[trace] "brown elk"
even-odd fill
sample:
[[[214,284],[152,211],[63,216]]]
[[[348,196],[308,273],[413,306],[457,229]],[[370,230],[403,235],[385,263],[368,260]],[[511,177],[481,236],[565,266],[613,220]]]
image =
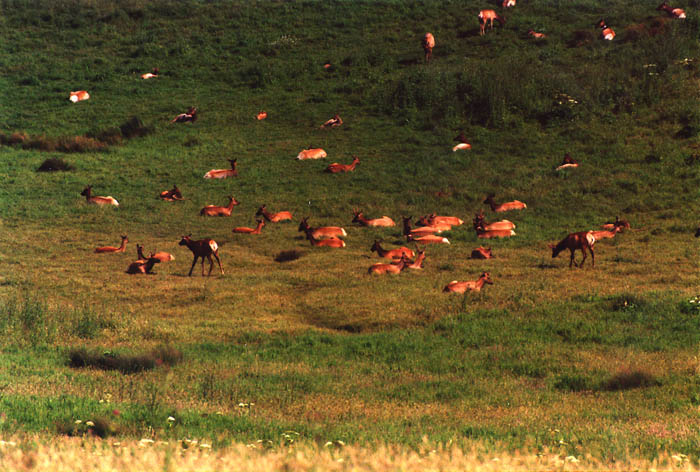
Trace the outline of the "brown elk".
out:
[[[422,265],[425,259],[425,251],[423,250],[418,250],[416,253],[416,257],[414,261],[407,260],[406,263],[407,265],[404,267],[411,269],[423,269]]]
[[[370,219],[365,218],[362,211],[353,210],[354,217],[352,221],[354,223],[358,223],[362,226],[381,227],[386,227],[395,226],[394,222],[389,216],[384,216],[380,218]]]
[[[256,219],[257,224],[256,228],[242,227],[237,227],[232,230],[233,233],[250,234],[261,234],[262,229],[265,224],[264,220],[260,219]]]
[[[563,159],[562,164],[557,167],[556,168],[557,171],[567,168],[575,168],[579,166],[579,165],[578,161],[574,160],[568,153],[566,153]]]
[[[505,8],[512,7],[516,6],[516,0],[503,0],[502,3],[502,7]]]
[[[318,239],[314,238],[311,228],[305,229],[306,238],[308,239],[312,246],[319,247],[344,248],[346,245],[344,241],[340,239],[335,238],[323,239]]]
[[[433,35],[429,32],[424,35],[422,40],[422,44],[425,54],[425,61],[428,62],[432,59],[432,51],[435,46],[435,40]]]
[[[309,148],[303,150],[297,155],[296,160],[305,160],[318,159],[327,157],[326,151],[320,148],[310,148],[310,145]]]
[[[343,122],[342,118],[337,114],[336,115],[322,124],[319,128],[332,128],[342,126]]]
[[[230,216],[234,206],[240,203],[232,196],[228,196],[229,202],[227,206],[222,206],[208,205],[204,207],[200,210],[200,216]]]
[[[473,223],[474,229],[478,231],[480,227],[485,231],[506,230],[511,230],[516,228],[515,224],[508,220],[503,220],[495,222],[489,223],[486,222],[483,210],[474,216]]]
[[[621,229],[620,233],[621,232],[626,229],[631,229],[631,227],[630,223],[626,220],[620,220],[618,216],[616,216],[615,220],[616,221],[611,223],[609,222],[605,224],[601,225],[601,228],[607,230],[612,230],[616,227],[620,227]]]
[[[504,25],[505,23],[505,19],[496,13],[495,10],[489,9],[484,9],[479,12],[478,17],[480,25],[480,35],[484,36],[487,23],[491,24],[490,25],[490,29],[493,30],[493,21],[495,20],[499,22],[499,24]]]
[[[622,226],[616,226],[611,230],[593,230],[588,232],[593,236],[595,242],[602,239],[613,238],[615,234],[622,231]]]
[[[533,31],[535,30],[530,29],[529,31],[528,29],[528,35],[533,38],[536,39],[543,39],[547,37],[546,34],[539,32]]]
[[[572,233],[568,235],[556,245],[551,244],[547,245],[552,249],[552,258],[557,257],[559,253],[566,249],[570,249],[570,269],[574,265],[578,267],[582,267],[587,257],[587,251],[591,253],[592,262],[591,264],[593,268],[595,259],[593,247],[595,243],[595,238],[590,231],[584,231],[582,232]],[[576,250],[581,250],[583,257],[579,265],[574,259],[574,254]]]
[[[489,205],[493,212],[501,212],[515,210],[519,210],[527,208],[526,204],[517,200],[500,204],[496,204],[493,199],[494,195],[490,194],[486,198],[483,203]]]
[[[267,112],[263,111],[261,111],[256,115],[256,119],[259,121],[263,120],[267,118]]]
[[[166,201],[179,201],[184,199],[180,190],[175,184],[171,190],[162,191],[159,196],[162,199]]]
[[[86,186],[81,193],[81,196],[86,196],[87,203],[99,205],[108,205],[119,206],[118,201],[114,197],[108,196],[92,196],[92,185]]]
[[[179,244],[181,246],[186,246],[190,249],[194,256],[192,265],[188,275],[191,276],[194,267],[198,258],[201,258],[202,276],[204,276],[204,261],[206,257],[210,263],[209,271],[207,275],[210,276],[213,266],[212,254],[216,258],[222,275],[225,274],[218,255],[218,244],[213,239],[207,238],[195,241],[190,238],[190,234],[186,236],[183,236]]]
[[[311,230],[311,233],[314,239],[337,238],[348,236],[346,232],[342,227],[333,227],[333,226],[313,228],[309,226],[308,221],[309,217],[304,217],[300,223],[298,230],[300,232],[309,229]]]
[[[509,230],[504,229],[486,230],[481,225],[475,228],[478,238],[484,239],[501,238],[514,236],[516,235],[515,231],[511,229]]]
[[[464,132],[461,132],[458,136],[453,139],[459,143],[452,148],[453,152],[455,152],[459,150],[470,150],[472,146],[471,145],[464,134]]]
[[[154,265],[161,262],[159,259],[152,257],[145,260],[138,260],[131,263],[127,268],[126,273],[131,274],[151,274],[151,271]]]
[[[485,248],[480,246],[472,251],[471,254],[471,259],[490,259],[493,257],[491,248]]]
[[[159,70],[158,68],[154,68],[153,67],[152,72],[142,74],[141,77],[141,79],[148,80],[146,79],[157,78],[159,75]]]
[[[414,236],[423,236],[429,234],[441,233],[443,231],[447,231],[451,230],[451,225],[445,224],[437,224],[429,226],[421,226],[412,230],[411,221],[412,217],[408,217],[402,217],[403,223],[403,235],[406,236],[410,234]]]
[[[421,217],[416,223],[420,226],[428,226],[443,225],[458,226],[463,224],[465,222],[463,220],[457,217],[451,216],[439,216],[434,213],[426,216]]]
[[[197,108],[191,106],[188,111],[184,113],[178,115],[169,123],[194,123],[197,119]]]
[[[151,253],[149,258],[154,258],[158,259],[161,263],[163,262],[167,262],[171,261],[175,259],[172,254],[165,252],[161,251],[159,252],[155,252]],[[137,255],[140,261],[144,261],[149,259],[144,256],[143,250],[143,246],[137,244]]]
[[[407,242],[414,242],[424,244],[450,244],[449,240],[445,237],[430,234],[421,236],[414,236],[410,233],[407,237]]]
[[[91,97],[90,96],[88,92],[84,90],[80,90],[82,91],[71,91],[70,94],[69,100],[74,103],[81,101],[87,100]]]
[[[126,244],[128,243],[128,239],[127,235],[121,235],[121,244],[119,247],[115,247],[109,246],[99,247],[95,249],[95,253],[108,253],[125,252]]]
[[[291,212],[287,211],[283,211],[275,213],[269,213],[266,209],[266,205],[262,205],[257,211],[255,217],[262,216],[269,222],[275,223],[285,221],[292,221],[292,216]]]
[[[207,172],[204,176],[205,179],[221,179],[238,176],[237,167],[237,159],[227,159],[231,165],[231,169],[213,169]]]
[[[684,10],[680,8],[676,8],[670,7],[665,1],[660,5],[658,6],[656,10],[660,11],[662,10],[667,12],[669,16],[678,19],[686,19],[686,14]]]
[[[601,19],[597,24],[596,22],[596,27],[600,28],[601,30],[601,38],[605,40],[611,41],[616,37],[615,33],[611,28],[607,26],[604,19]]]
[[[371,274],[399,274],[407,265],[406,255],[403,255],[400,260],[396,263],[378,263],[374,264],[369,268],[368,273]]]
[[[376,240],[371,248],[371,252],[377,252],[378,256],[384,258],[394,259],[398,259],[404,256],[411,258],[413,258],[415,255],[414,251],[406,247],[402,247],[395,249],[390,250],[386,250],[382,248],[379,241]]]
[[[329,173],[338,173],[349,172],[354,171],[356,166],[360,161],[357,156],[353,156],[353,161],[349,164],[344,164],[334,163],[330,165],[323,171]]]
[[[460,282],[455,280],[446,285],[442,292],[465,293],[467,290],[476,292],[480,292],[484,284],[493,284],[493,283],[488,272],[483,272],[479,278],[475,281],[468,281]]]

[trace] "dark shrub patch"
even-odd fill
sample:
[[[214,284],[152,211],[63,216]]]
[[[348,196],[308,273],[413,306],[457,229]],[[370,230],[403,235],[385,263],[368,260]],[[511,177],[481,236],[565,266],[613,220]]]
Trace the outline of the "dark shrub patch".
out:
[[[162,347],[147,355],[133,356],[122,355],[108,352],[99,354],[95,353],[90,353],[84,349],[75,349],[70,351],[69,356],[69,366],[75,368],[85,368],[90,367],[105,370],[117,370],[125,374],[130,374],[152,369],[159,365],[165,364],[172,365],[182,360],[182,354],[178,351],[172,348]]]
[[[124,138],[129,139],[136,137],[143,137],[153,132],[153,128],[144,126],[143,122],[137,117],[133,116],[120,126],[119,128]]]
[[[662,383],[658,380],[650,373],[638,370],[633,371],[625,370],[616,374],[606,381],[602,386],[602,390],[609,391],[618,391],[638,388],[658,386]]]
[[[113,435],[117,432],[115,427],[106,418],[96,418],[93,420],[87,420],[77,423],[71,419],[56,424],[56,429],[59,434],[74,437],[89,435],[105,438]]]
[[[75,167],[60,158],[49,158],[44,161],[37,170],[37,172],[69,171]]]
[[[302,255],[304,254],[296,250],[290,250],[286,251],[283,251],[277,254],[274,259],[277,262],[287,262],[299,259]]]

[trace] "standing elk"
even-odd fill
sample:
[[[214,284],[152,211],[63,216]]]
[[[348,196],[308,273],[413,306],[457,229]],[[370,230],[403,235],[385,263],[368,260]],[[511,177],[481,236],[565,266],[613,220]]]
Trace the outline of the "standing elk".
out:
[[[601,29],[601,38],[605,40],[612,41],[615,37],[616,35],[612,28],[608,27],[604,19],[601,19],[595,26]]]
[[[74,103],[81,101],[87,100],[91,97],[90,96],[88,92],[84,90],[80,90],[82,91],[71,91],[70,94],[69,100]]]
[[[205,179],[221,179],[238,176],[237,167],[237,159],[227,159],[231,165],[231,169],[213,169],[207,172],[204,176]]]
[[[471,254],[471,259],[490,259],[493,257],[491,248],[485,248],[481,246],[472,251]]]
[[[102,205],[108,205],[119,206],[118,201],[114,197],[108,196],[92,196],[92,185],[87,185],[81,193],[81,196],[85,196],[87,203],[91,204]]]
[[[371,276],[371,274],[399,274],[406,266],[407,260],[404,254],[397,263],[378,263],[374,264],[369,268],[368,272]]]
[[[337,114],[335,114],[332,118],[324,122],[320,127],[321,128],[333,128],[341,126],[343,122],[342,118]]]
[[[575,168],[579,166],[579,165],[578,161],[574,160],[568,153],[566,153],[561,164],[557,167],[556,168],[557,171],[567,168]]]
[[[432,55],[432,51],[435,46],[435,40],[433,35],[429,32],[424,35],[422,40],[422,44],[425,54],[425,63],[430,62]]]
[[[566,249],[570,249],[570,269],[574,265],[582,268],[587,256],[587,251],[590,251],[592,262],[591,264],[593,268],[595,259],[593,247],[596,241],[591,231],[585,231],[583,232],[571,233],[556,245],[551,244],[547,245],[552,249],[552,258],[557,257],[559,253]],[[574,254],[576,250],[581,250],[583,257],[579,265],[574,259]]]
[[[667,12],[669,16],[678,19],[686,19],[686,14],[684,10],[680,8],[671,8],[665,1],[660,5],[658,6],[656,10],[660,11],[662,10]]]
[[[483,272],[479,278],[475,281],[468,281],[460,282],[455,280],[446,285],[443,290],[444,293],[465,293],[467,290],[476,292],[480,292],[484,284],[493,284],[493,283],[488,272]]]
[[[275,213],[271,213],[266,210],[266,205],[262,205],[257,211],[255,215],[256,217],[261,216],[265,218],[269,222],[275,223],[285,221],[292,221],[292,216],[291,212],[287,211],[282,211]]]
[[[250,234],[261,234],[262,229],[265,225],[264,220],[256,219],[257,224],[256,228],[242,227],[237,227],[232,230],[233,233]]]
[[[157,78],[159,74],[159,70],[158,68],[154,68],[153,67],[152,72],[142,74],[140,78],[145,80],[153,78]]]
[[[517,200],[512,201],[499,204],[496,204],[494,200],[493,201],[494,194],[489,194],[483,203],[489,205],[492,211],[497,212],[502,212],[514,210],[519,210],[527,208],[526,204]]]
[[[166,201],[180,201],[184,199],[180,190],[175,184],[171,190],[162,191],[159,196],[162,199]]]
[[[200,210],[200,216],[230,216],[234,206],[240,203],[232,196],[228,196],[229,202],[227,206],[222,206],[208,205],[204,207]]]
[[[461,132],[458,136],[453,139],[459,143],[452,148],[453,152],[455,152],[459,150],[469,150],[473,147],[471,145],[464,134],[464,132]]]
[[[118,247],[109,246],[99,247],[95,249],[95,253],[108,253],[125,252],[126,244],[128,243],[128,239],[127,235],[121,235],[121,245]]]
[[[313,228],[309,226],[308,221],[309,217],[304,217],[300,223],[298,230],[300,232],[309,229],[314,239],[334,238],[338,238],[347,236],[346,231],[341,227],[336,227],[332,226],[324,227]]]
[[[384,258],[394,259],[398,259],[404,256],[411,258],[413,258],[415,255],[414,251],[406,247],[402,247],[395,249],[390,250],[386,250],[382,248],[379,241],[376,240],[371,248],[371,252],[377,252],[378,256]]]
[[[131,263],[127,268],[126,273],[131,274],[151,274],[151,271],[154,265],[161,262],[159,259],[152,257],[145,260],[138,260]]]
[[[480,227],[485,231],[504,230],[511,230],[516,228],[515,224],[510,221],[505,219],[500,221],[489,223],[486,222],[483,210],[474,216],[473,223],[474,229],[478,231]]]
[[[225,274],[218,255],[218,245],[214,240],[209,238],[194,241],[190,238],[191,234],[186,236],[182,236],[179,246],[186,246],[190,249],[194,256],[193,262],[190,270],[188,276],[191,276],[194,267],[198,258],[201,258],[202,276],[204,276],[204,261],[206,257],[210,263],[209,271],[207,275],[210,276],[213,266],[212,254],[216,258],[222,275]]]
[[[340,239],[335,238],[323,239],[318,239],[314,238],[311,228],[307,228],[305,231],[306,237],[308,239],[312,246],[319,247],[342,248],[347,247],[344,241]]]
[[[174,119],[169,122],[171,123],[194,123],[197,119],[197,107],[190,107],[188,111],[184,113],[177,115]]]
[[[391,218],[387,216],[383,216],[380,218],[369,219],[365,218],[362,211],[353,210],[354,217],[352,221],[354,223],[358,223],[362,226],[379,227],[386,227],[395,226],[395,222]]]
[[[349,172],[354,171],[356,166],[360,161],[357,156],[353,156],[353,161],[349,164],[344,164],[334,163],[330,165],[323,171],[329,173],[338,173]]]
[[[297,155],[296,160],[307,160],[318,159],[327,157],[326,151],[321,148],[311,148],[309,145],[309,148],[303,150]]]
[[[490,29],[493,30],[493,22],[494,20],[498,21],[500,25],[505,25],[505,19],[496,13],[495,10],[489,9],[484,9],[479,12],[478,17],[480,25],[480,35],[484,36],[485,32],[486,24],[489,23],[490,25]]]

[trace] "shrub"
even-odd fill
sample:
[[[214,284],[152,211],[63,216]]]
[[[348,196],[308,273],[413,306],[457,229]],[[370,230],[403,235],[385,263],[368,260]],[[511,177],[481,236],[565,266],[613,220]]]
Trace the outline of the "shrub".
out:
[[[49,158],[44,161],[37,170],[37,172],[69,171],[75,167],[60,158]]]
[[[157,349],[150,354],[130,356],[108,352],[100,353],[92,353],[83,348],[78,349],[74,349],[69,352],[69,366],[75,368],[87,368],[89,367],[104,370],[117,370],[125,374],[138,373],[146,370],[150,370],[160,365],[173,365],[182,360],[182,354],[173,348],[167,348],[163,347]]]
[[[660,381],[656,379],[653,375],[647,372],[639,370],[629,371],[631,370],[624,370],[614,375],[610,378],[602,385],[602,389],[606,391],[619,391],[647,387],[657,386],[662,385]]]
[[[280,263],[287,262],[299,259],[303,255],[300,251],[294,250],[289,250],[287,251],[283,251],[277,254],[274,258],[275,261]]]

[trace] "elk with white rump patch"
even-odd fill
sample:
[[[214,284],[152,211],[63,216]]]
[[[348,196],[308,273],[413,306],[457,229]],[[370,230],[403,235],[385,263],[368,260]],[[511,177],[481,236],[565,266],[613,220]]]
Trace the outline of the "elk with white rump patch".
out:
[[[309,230],[311,230],[311,234],[314,239],[334,238],[338,238],[347,236],[346,231],[341,227],[332,227],[334,226],[312,228],[308,223],[309,217],[304,217],[300,223],[298,230],[299,232]]]
[[[213,169],[207,172],[204,176],[205,179],[222,179],[230,177],[238,177],[237,167],[237,159],[227,159],[231,165],[231,169]]]
[[[114,197],[108,196],[92,196],[92,185],[86,186],[81,193],[81,196],[86,196],[87,203],[99,205],[108,205],[119,206],[118,201]]]
[[[218,245],[215,240],[208,238],[194,241],[190,238],[191,234],[186,236],[183,236],[179,244],[181,246],[186,246],[190,249],[194,256],[192,265],[188,275],[191,276],[194,267],[198,258],[201,258],[202,276],[204,276],[204,261],[206,257],[210,261],[210,267],[207,275],[210,276],[213,266],[212,254],[216,258],[222,275],[225,274],[218,255]]]

